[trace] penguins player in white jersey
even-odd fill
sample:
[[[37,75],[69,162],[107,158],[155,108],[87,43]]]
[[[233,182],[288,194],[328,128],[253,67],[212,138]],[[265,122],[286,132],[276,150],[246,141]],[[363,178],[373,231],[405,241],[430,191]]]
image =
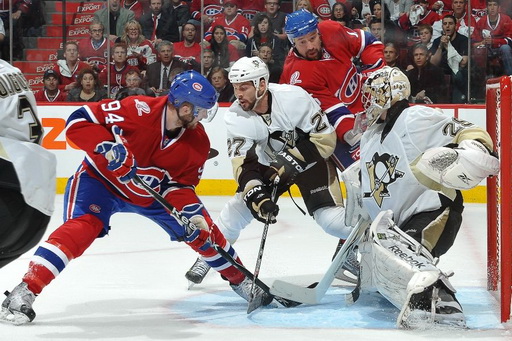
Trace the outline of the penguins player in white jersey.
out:
[[[229,80],[234,86],[236,99],[224,117],[227,128],[228,153],[232,163],[234,175],[238,185],[237,193],[225,205],[216,222],[228,241],[234,242],[239,238],[240,233],[254,218],[264,223],[268,214],[272,216],[271,223],[275,223],[279,209],[277,204],[271,200],[271,185],[276,174],[280,177],[277,194],[285,193],[292,184],[296,184],[300,191],[308,212],[325,232],[338,238],[345,239],[353,228],[345,224],[345,208],[335,165],[329,158],[335,149],[336,133],[318,104],[307,92],[298,86],[269,83],[269,72],[265,63],[258,57],[243,57],[232,66],[229,75]],[[192,283],[200,283],[208,269],[202,260],[198,259],[186,276]],[[358,261],[353,253],[350,261],[345,263],[345,268],[357,276],[357,267],[349,267]]]
[[[378,291],[400,310],[397,321],[399,327],[414,328],[435,324],[465,327],[465,319],[462,308],[455,296],[455,290],[447,279],[452,275],[437,268],[437,258],[445,254],[452,245],[462,223],[463,200],[460,190],[470,189],[476,186],[484,179],[499,172],[499,162],[493,151],[493,143],[487,132],[471,123],[445,114],[441,110],[419,105],[409,107],[410,85],[408,79],[399,69],[386,66],[371,74],[363,86],[363,102],[366,112],[367,129],[361,140],[360,176],[361,180],[360,193],[362,207],[372,219],[369,238],[358,248],[362,256],[360,277],[362,290]],[[347,206],[358,203],[347,202]]]
[[[54,207],[56,172],[56,159],[53,154],[40,146],[43,135],[43,129],[37,115],[36,101],[28,83],[19,69],[12,66],[4,60],[0,60],[0,216],[0,268],[8,264],[33,247],[40,241],[50,220]]]

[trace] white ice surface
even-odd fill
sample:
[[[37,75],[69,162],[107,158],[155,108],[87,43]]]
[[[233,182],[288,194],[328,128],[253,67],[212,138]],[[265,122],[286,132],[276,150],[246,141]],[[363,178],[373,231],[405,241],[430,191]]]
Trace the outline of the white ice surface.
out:
[[[486,291],[486,225],[484,205],[468,204],[464,215],[465,219],[454,247],[441,259],[440,266],[443,270],[454,270],[453,284],[459,291],[458,297],[464,307],[470,328],[466,330],[435,330],[409,331],[397,330],[394,325],[398,311],[377,294],[365,295],[352,306],[345,306],[342,294],[349,290],[338,285],[330,289],[320,305],[306,305],[293,308],[263,308],[247,316],[247,303],[239,298],[216,273],[210,273],[202,284],[188,290],[184,274],[195,260],[195,253],[184,244],[169,241],[168,236],[149,220],[132,214],[117,214],[112,218],[110,235],[96,241],[82,257],[72,261],[59,277],[48,286],[36,300],[34,307],[38,317],[30,324],[22,326],[0,325],[0,340],[30,341],[35,340],[59,341],[76,340],[202,340],[242,341],[249,340],[269,341],[276,340],[458,340],[462,339],[495,340],[512,340],[512,325],[499,323],[498,307],[493,296]],[[328,265],[338,240],[325,234],[309,217],[303,216],[288,198],[280,198],[279,223],[270,227],[261,270],[260,278],[270,285],[277,278],[308,285],[320,279]],[[247,267],[253,270],[260,241],[262,224],[254,221],[242,234],[235,247]],[[19,283],[34,250],[0,270],[0,291],[10,290]],[[228,197],[203,197],[205,204],[213,216],[217,215]],[[44,239],[62,223],[62,196],[58,196],[56,204],[57,209]]]

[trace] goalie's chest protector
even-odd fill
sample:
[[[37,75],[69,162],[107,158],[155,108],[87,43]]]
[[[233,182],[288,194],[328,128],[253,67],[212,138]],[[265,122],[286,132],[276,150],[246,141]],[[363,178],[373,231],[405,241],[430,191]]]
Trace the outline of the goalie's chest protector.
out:
[[[373,220],[381,210],[392,210],[394,214],[394,220],[399,225],[416,213],[438,209],[441,205],[440,199],[437,192],[430,189],[418,182],[411,169],[410,165],[422,152],[414,139],[414,135],[410,135],[407,128],[405,111],[397,120],[385,139],[381,142],[381,137],[384,124],[377,124],[373,126],[365,133],[361,143],[361,181],[363,204]]]

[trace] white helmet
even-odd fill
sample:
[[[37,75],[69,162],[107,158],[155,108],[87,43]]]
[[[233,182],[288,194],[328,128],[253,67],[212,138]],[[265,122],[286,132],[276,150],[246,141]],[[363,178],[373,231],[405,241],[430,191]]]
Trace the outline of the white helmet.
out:
[[[229,74],[229,79],[231,83],[240,83],[249,81],[253,82],[257,89],[261,78],[264,78],[266,86],[268,85],[269,75],[269,71],[267,66],[265,62],[258,57],[242,57],[232,65]]]
[[[409,98],[410,94],[410,83],[407,76],[399,69],[395,67],[386,66],[374,72],[367,78],[362,87],[362,96],[363,106],[366,112],[367,127],[369,127],[375,123],[384,112],[397,102]]]

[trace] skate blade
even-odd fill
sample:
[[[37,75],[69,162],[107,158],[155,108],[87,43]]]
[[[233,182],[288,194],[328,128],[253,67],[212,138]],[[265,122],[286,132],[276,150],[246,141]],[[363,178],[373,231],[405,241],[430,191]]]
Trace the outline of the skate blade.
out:
[[[187,290],[191,290],[194,286],[196,283],[189,280],[188,282],[188,286]]]
[[[350,272],[346,270],[344,270],[337,273],[336,272],[335,278],[339,280],[341,280],[347,282],[351,284],[357,284],[358,280],[358,279],[355,275]]]
[[[15,325],[21,325],[26,324],[30,322],[30,319],[24,314],[16,312],[12,312],[7,309],[3,308],[2,309],[0,313],[0,321],[6,322]]]

